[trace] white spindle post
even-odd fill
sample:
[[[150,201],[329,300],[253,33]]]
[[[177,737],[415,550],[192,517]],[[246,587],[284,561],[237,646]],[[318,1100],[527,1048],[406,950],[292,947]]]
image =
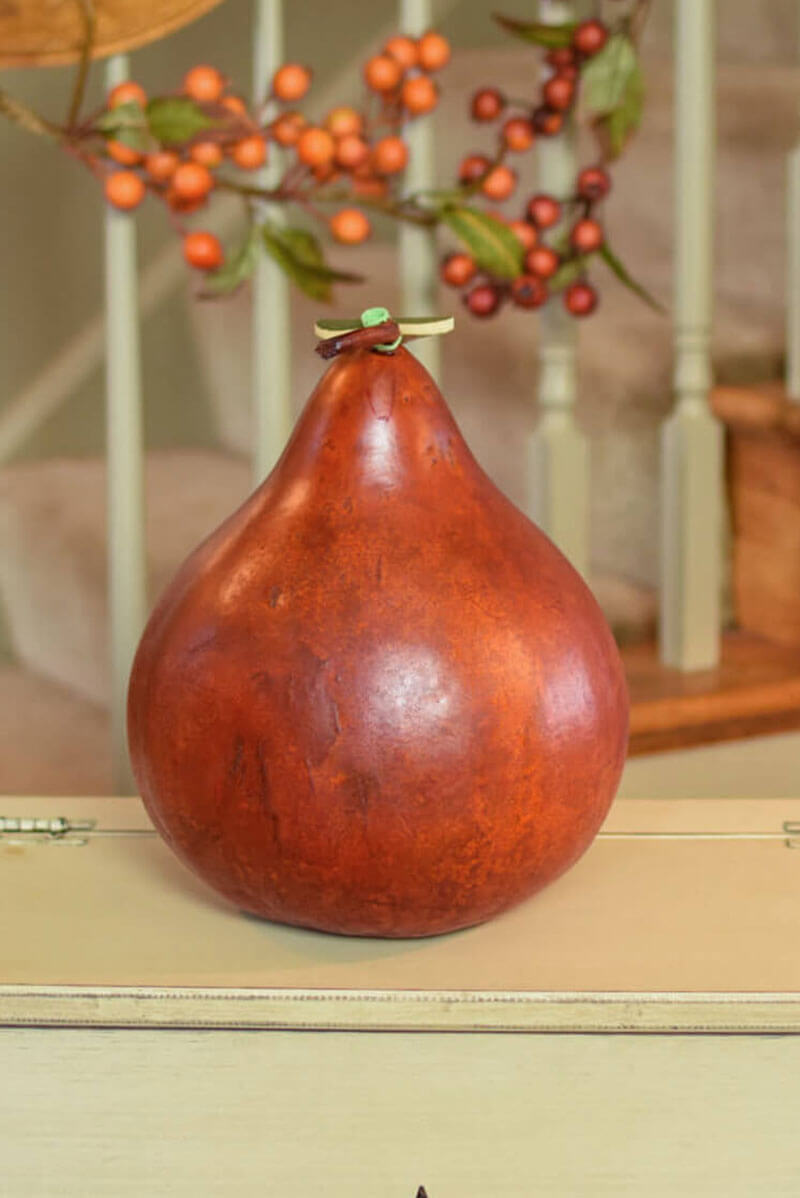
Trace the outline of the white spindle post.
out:
[[[422,227],[404,224],[400,227],[398,247],[402,288],[403,315],[415,316],[436,314],[438,299],[438,265],[435,232]],[[431,116],[409,122],[404,134],[410,149],[410,161],[404,177],[404,189],[410,193],[434,186],[435,172],[434,132]],[[431,0],[400,0],[398,18],[401,32],[416,37],[428,30],[433,23]],[[435,379],[440,372],[440,338],[430,337],[412,343],[409,347]]]
[[[120,794],[136,793],[127,752],[126,721],[127,686],[133,656],[146,617],[146,561],[144,527],[144,457],[138,309],[138,284],[136,250],[136,229],[133,217],[108,208],[105,220],[106,279],[106,350],[109,614],[111,646],[111,703],[114,789]],[[105,77],[109,88],[128,77],[127,58],[119,55],[109,60]]]
[[[587,439],[575,420],[577,339],[576,320],[568,314],[558,297],[542,309],[539,328],[539,374],[538,397],[540,417],[529,446],[527,502],[531,516],[554,541],[581,573],[588,572],[589,455]],[[538,139],[538,189],[563,199],[574,191],[577,166],[574,123],[569,119],[559,137]],[[579,19],[584,5],[568,0],[540,0],[539,15],[542,22],[556,25]],[[563,226],[554,230],[555,235],[562,231]]]
[[[283,449],[292,427],[291,384],[290,296],[288,279],[277,263],[262,252],[259,256],[253,284],[252,370],[255,441],[253,460],[254,479],[258,485],[270,471]],[[268,94],[275,69],[280,65],[284,54],[284,8],[282,0],[256,0],[255,11],[253,81],[255,105],[263,104]],[[280,174],[280,152],[274,144],[270,144],[271,160],[261,173],[259,182],[268,187],[279,180]],[[283,220],[283,214],[278,205],[264,205],[264,215],[277,224]]]
[[[707,403],[711,380],[711,354],[714,137],[714,0],[678,0],[676,7],[675,56],[676,86],[675,133],[675,238],[674,366],[675,406],[662,431],[660,650],[664,664],[686,670],[710,668],[718,661],[720,637],[722,490],[722,435]]]

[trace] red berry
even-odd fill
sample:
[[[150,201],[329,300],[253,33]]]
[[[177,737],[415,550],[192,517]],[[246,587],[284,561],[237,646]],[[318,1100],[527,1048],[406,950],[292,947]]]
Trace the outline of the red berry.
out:
[[[476,264],[474,260],[469,254],[462,252],[455,252],[448,255],[444,260],[441,267],[441,278],[448,285],[459,288],[464,286],[471,281],[476,272]]]
[[[197,269],[208,271],[218,268],[222,264],[224,257],[222,247],[217,237],[210,233],[202,231],[195,231],[188,234],[183,241],[183,251],[185,259],[189,265]]]
[[[598,301],[598,297],[594,288],[586,282],[579,281],[569,285],[564,294],[564,303],[568,312],[577,317],[584,317],[590,315],[596,308]]]
[[[584,218],[577,221],[570,232],[570,243],[578,252],[584,254],[594,252],[602,246],[604,238],[601,224],[592,218]]]
[[[535,132],[531,121],[523,117],[513,117],[506,121],[502,128],[503,139],[507,148],[513,152],[525,152],[534,142]]]
[[[511,287],[511,297],[514,304],[522,308],[531,309],[539,307],[547,300],[548,296],[547,288],[541,278],[533,275],[523,275],[513,280]]]
[[[481,122],[491,122],[499,117],[505,106],[505,98],[498,88],[487,87],[474,92],[471,103],[471,113],[472,119]]]
[[[535,131],[544,136],[555,136],[561,131],[563,124],[563,114],[543,105],[534,110],[531,118]]]
[[[562,112],[569,109],[573,101],[575,93],[575,86],[573,81],[563,74],[556,74],[545,83],[543,89],[543,98],[547,107],[558,112]]]
[[[477,154],[471,154],[464,158],[459,167],[459,180],[464,183],[471,183],[476,181],[486,174],[490,166],[490,161],[485,155]]]
[[[577,193],[580,198],[590,202],[594,202],[603,198],[608,194],[611,188],[611,179],[607,172],[601,167],[587,167],[580,171],[577,180]]]
[[[501,164],[494,167],[481,183],[481,190],[487,197],[496,201],[502,201],[508,198],[515,189],[517,181],[516,173],[506,165]]]
[[[562,70],[563,68],[575,65],[575,54],[573,48],[568,46],[551,49],[545,56],[545,61],[557,70]]]
[[[525,255],[525,271],[542,279],[549,279],[556,273],[560,264],[560,256],[551,246],[536,246]]]
[[[604,24],[596,19],[590,19],[580,23],[574,31],[572,39],[572,47],[581,54],[587,57],[597,54],[604,46],[608,38],[608,31]]]
[[[527,208],[527,216],[538,228],[543,229],[552,227],[558,222],[561,216],[561,206],[558,200],[547,194],[540,193],[535,195],[529,200]]]
[[[501,300],[501,294],[498,288],[489,284],[478,284],[464,297],[464,301],[470,312],[475,316],[483,318],[491,316],[498,310]]]
[[[537,232],[533,225],[527,220],[512,220],[508,222],[508,226],[518,239],[526,250],[530,250],[537,244],[538,236]]]

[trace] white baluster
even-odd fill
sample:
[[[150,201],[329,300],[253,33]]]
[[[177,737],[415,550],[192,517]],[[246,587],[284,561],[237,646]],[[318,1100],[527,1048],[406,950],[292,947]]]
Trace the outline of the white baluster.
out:
[[[254,480],[258,485],[270,471],[283,450],[292,426],[291,387],[291,341],[289,281],[277,263],[265,254],[260,253],[253,283],[252,365],[254,423],[255,427],[253,464]],[[263,102],[270,88],[271,80],[284,55],[284,9],[282,0],[255,0],[255,19],[253,77],[254,101],[257,106]],[[271,160],[258,177],[261,185],[268,187],[278,182],[281,174],[281,153],[274,144],[269,144]],[[283,221],[283,213],[279,206],[264,204],[264,215],[277,224]]]
[[[415,316],[436,314],[438,301],[438,261],[435,232],[422,227],[403,224],[400,229],[398,249],[402,287],[402,315]],[[425,117],[409,122],[404,134],[410,149],[410,161],[404,177],[404,190],[409,193],[433,187],[435,179],[435,149],[432,117]],[[433,25],[431,0],[399,0],[398,19],[401,32],[416,37],[428,30]],[[409,347],[435,379],[440,372],[440,338],[430,337],[411,343]]]
[[[539,375],[538,398],[540,418],[529,445],[527,503],[531,516],[554,541],[581,573],[588,572],[589,453],[587,439],[575,420],[577,339],[577,321],[568,313],[557,296],[541,312],[539,330]],[[561,199],[574,191],[577,168],[575,128],[570,118],[559,137],[537,139],[539,189]],[[539,13],[541,22],[557,25],[578,19],[583,15],[584,5],[566,0],[540,0]]]
[[[131,216],[108,208],[105,220],[106,302],[106,353],[109,613],[111,648],[111,693],[113,780],[116,793],[136,793],[128,758],[126,731],[127,686],[132,660],[146,617],[146,560],[144,526],[144,462],[135,221]],[[129,77],[126,56],[110,58],[105,72],[108,88]]]
[[[675,40],[676,99],[675,120],[675,300],[674,304],[675,406],[662,431],[662,518],[660,651],[664,663],[687,671],[712,667],[718,661],[720,636],[722,488],[722,435],[708,404],[711,370],[714,114],[714,41],[713,0],[677,0]]]

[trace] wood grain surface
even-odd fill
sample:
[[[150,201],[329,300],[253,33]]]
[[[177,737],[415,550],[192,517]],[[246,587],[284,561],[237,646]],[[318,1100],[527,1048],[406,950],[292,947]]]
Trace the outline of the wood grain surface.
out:
[[[800,1038],[451,1035],[82,1030],[0,1030],[2,1194],[12,1198],[259,1198],[277,1193],[284,1198],[413,1198],[422,1183],[430,1198],[664,1198],[794,1198],[800,1190],[795,1121],[800,1100]]]

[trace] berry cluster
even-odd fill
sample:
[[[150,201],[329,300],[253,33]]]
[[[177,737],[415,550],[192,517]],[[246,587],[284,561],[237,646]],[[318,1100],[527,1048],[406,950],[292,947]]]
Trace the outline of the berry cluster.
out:
[[[305,97],[311,87],[311,72],[301,64],[285,63],[275,72],[263,111],[253,111],[240,96],[229,92],[225,78],[214,66],[196,65],[184,77],[180,94],[196,104],[210,126],[182,142],[174,141],[145,153],[122,140],[106,139],[104,146],[104,190],[109,204],[126,211],[136,208],[149,192],[164,201],[173,215],[183,216],[203,207],[217,186],[257,198],[267,192],[241,184],[218,168],[255,171],[267,164],[270,142],[292,152],[293,156],[271,198],[299,203],[314,217],[324,220],[335,241],[356,245],[370,236],[371,222],[361,209],[366,202],[382,201],[390,192],[390,181],[405,169],[410,152],[401,132],[406,121],[431,112],[438,102],[438,88],[431,75],[448,64],[451,47],[443,36],[431,31],[416,39],[400,35],[389,38],[381,52],[368,59],[362,72],[371,100],[362,110],[343,106],[333,108],[316,124],[294,106]],[[204,231],[183,232],[184,257],[191,266],[207,272],[223,265],[224,250],[214,234]],[[140,84],[130,81],[117,86],[108,95],[106,113],[134,104],[144,115],[148,99]],[[344,206],[329,217],[322,217],[314,205],[330,197],[329,185],[338,181],[361,207]]]
[[[470,114],[479,125],[496,125],[494,152],[470,152],[461,161],[456,179],[446,187],[403,192],[402,180],[409,161],[408,123],[432,113],[439,100],[438,74],[452,54],[447,40],[433,29],[416,38],[397,33],[363,63],[364,101],[358,106],[338,106],[313,119],[304,106],[312,85],[312,71],[299,63],[285,63],[275,71],[266,95],[248,104],[215,67],[200,63],[187,72],[177,93],[149,97],[135,80],[113,87],[101,110],[82,116],[92,44],[89,26],[67,119],[62,125],[49,121],[0,88],[0,113],[30,132],[49,138],[100,178],[107,201],[122,212],[136,209],[149,194],[163,204],[181,237],[186,262],[204,274],[201,296],[222,295],[241,285],[253,271],[259,252],[269,253],[299,288],[320,302],[330,300],[333,283],[361,280],[326,263],[323,246],[308,226],[315,221],[337,243],[356,246],[370,237],[372,211],[429,229],[447,228],[462,245],[440,265],[444,282],[461,290],[469,313],[488,317],[506,304],[533,311],[557,294],[574,317],[590,315],[599,299],[586,274],[592,257],[600,257],[621,282],[654,307],[658,304],[634,281],[606,243],[598,208],[611,189],[606,163],[621,152],[641,116],[643,85],[636,47],[649,0],[625,0],[625,10],[607,25],[597,18],[555,26],[495,16],[506,31],[542,48],[547,70],[540,91],[529,101],[509,97],[497,86],[482,87],[471,97]],[[515,217],[493,208],[512,198],[519,185],[513,157],[528,152],[538,139],[558,136],[581,94],[581,118],[590,124],[600,146],[600,161],[581,170],[569,196],[539,193],[526,197]],[[240,196],[246,218],[240,243],[226,253],[213,231],[187,227],[187,217],[205,210],[220,191]],[[296,226],[270,217],[275,204],[300,212],[304,219]]]
[[[523,273],[511,281],[495,279],[483,271],[468,253],[454,252],[442,261],[441,276],[447,285],[466,290],[463,298],[468,310],[477,317],[491,317],[507,299],[520,308],[540,308],[554,290],[563,292],[565,308],[574,316],[588,316],[598,305],[597,291],[582,277],[588,257],[603,247],[604,231],[595,214],[595,205],[608,194],[612,180],[602,165],[584,168],[578,175],[574,195],[562,200],[542,192],[529,197],[519,218],[507,220],[496,211],[493,215],[506,223],[522,244],[525,253]],[[581,65],[601,51],[609,37],[607,27],[595,18],[576,25],[570,45],[546,51],[545,61],[551,69],[536,104],[509,100],[497,86],[483,87],[473,94],[469,109],[473,121],[489,124],[503,119],[494,158],[478,152],[467,155],[458,167],[461,185],[496,203],[509,199],[517,189],[517,173],[504,161],[509,153],[523,153],[533,146],[537,136],[552,137],[561,132],[565,117],[576,104]],[[571,225],[559,245],[546,244],[543,234],[570,219]]]
[[[594,214],[596,204],[610,192],[611,179],[602,166],[590,166],[581,170],[577,178],[575,194],[564,202],[546,193],[537,193],[528,199],[523,217],[505,222],[521,242],[525,252],[523,273],[511,281],[493,279],[479,269],[473,257],[465,252],[452,252],[442,261],[441,274],[443,281],[454,288],[465,289],[464,301],[471,314],[480,317],[492,316],[507,299],[520,308],[533,309],[543,306],[554,290],[562,292],[565,307],[571,315],[579,317],[590,315],[598,304],[597,292],[584,276],[587,258],[602,248],[604,241],[603,227]],[[571,224],[560,250],[542,240],[544,233],[560,223],[566,215],[571,217]]]

